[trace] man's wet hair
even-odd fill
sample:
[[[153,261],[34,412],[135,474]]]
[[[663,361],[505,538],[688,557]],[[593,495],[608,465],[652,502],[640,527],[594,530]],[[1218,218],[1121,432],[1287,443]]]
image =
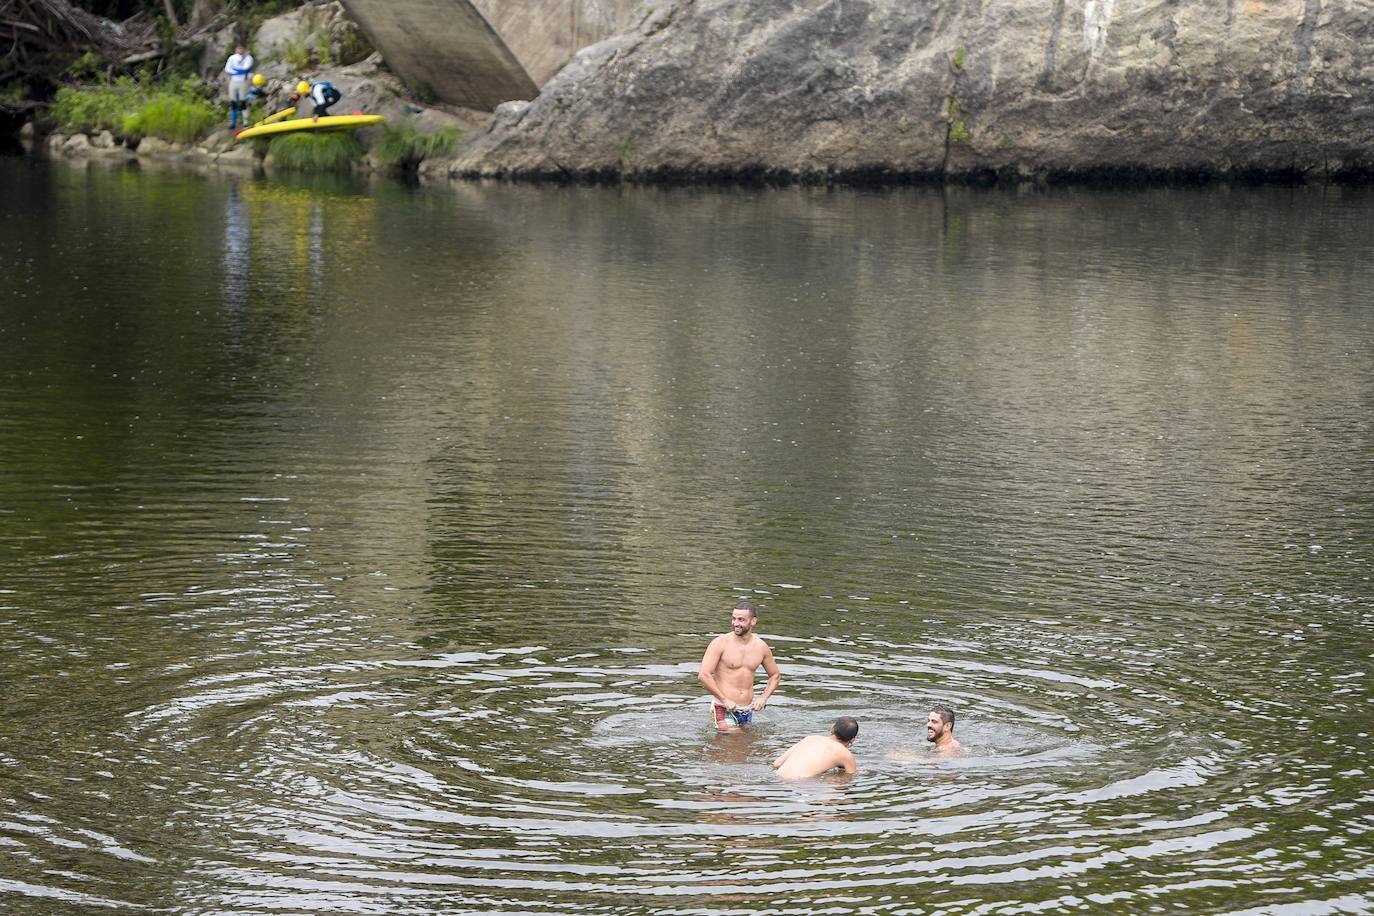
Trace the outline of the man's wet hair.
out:
[[[855,718],[847,716],[843,716],[836,719],[832,729],[834,736],[843,741],[848,742],[855,739],[859,730],[859,723]]]
[[[734,610],[747,610],[750,614],[751,618],[756,618],[758,615],[756,608],[750,603],[746,601],[740,601],[734,606]]]
[[[953,727],[955,719],[955,713],[951,707],[943,705],[938,705],[933,707],[932,711],[940,716],[944,724]]]

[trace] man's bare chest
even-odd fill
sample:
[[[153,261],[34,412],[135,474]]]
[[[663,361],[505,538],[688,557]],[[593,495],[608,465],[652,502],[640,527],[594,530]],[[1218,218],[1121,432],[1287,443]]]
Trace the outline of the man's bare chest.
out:
[[[755,669],[761,664],[763,652],[761,647],[753,643],[743,646],[727,646],[723,651],[721,657],[721,666],[727,669]]]

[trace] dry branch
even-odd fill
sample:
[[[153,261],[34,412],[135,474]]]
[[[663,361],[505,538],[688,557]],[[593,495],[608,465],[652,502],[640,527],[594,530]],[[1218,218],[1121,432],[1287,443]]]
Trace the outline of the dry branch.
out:
[[[87,51],[105,60],[114,61],[151,50],[159,44],[154,23],[145,16],[138,15],[122,23],[116,23],[85,11],[64,0],[0,0],[0,61],[0,82],[33,74],[48,75]]]

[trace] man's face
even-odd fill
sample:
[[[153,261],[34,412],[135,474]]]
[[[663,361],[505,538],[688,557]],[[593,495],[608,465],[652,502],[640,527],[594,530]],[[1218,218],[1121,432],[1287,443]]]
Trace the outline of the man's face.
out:
[[[927,728],[927,741],[932,743],[937,742],[943,733],[945,728],[943,720],[939,713],[933,711],[928,715]]]
[[[752,629],[754,619],[748,610],[740,609],[735,609],[732,613],[732,631],[737,636],[743,636],[748,634]]]
[[[244,54],[246,50],[245,46],[240,44],[241,45],[236,45],[236,53],[240,55]]]

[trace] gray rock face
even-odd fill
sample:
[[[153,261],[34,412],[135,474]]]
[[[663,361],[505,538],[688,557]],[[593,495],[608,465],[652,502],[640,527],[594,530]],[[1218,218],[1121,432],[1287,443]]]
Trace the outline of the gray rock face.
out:
[[[203,78],[216,81],[222,78],[223,69],[229,56],[233,53],[238,36],[236,26],[228,25],[205,36],[198,60],[198,69]]]
[[[340,2],[314,2],[265,21],[252,38],[249,48],[261,65],[279,61],[300,67],[309,63],[343,65],[357,63],[372,53],[372,48],[362,36],[354,22],[347,17]]]
[[[760,171],[795,175],[1059,173],[1111,170],[1238,172],[1257,170],[1326,174],[1374,168],[1374,4],[1363,0],[787,0],[662,0],[643,8],[628,32],[580,52],[526,108],[498,112],[488,133],[466,147],[453,171],[469,175],[617,174],[626,176],[739,174]]]

